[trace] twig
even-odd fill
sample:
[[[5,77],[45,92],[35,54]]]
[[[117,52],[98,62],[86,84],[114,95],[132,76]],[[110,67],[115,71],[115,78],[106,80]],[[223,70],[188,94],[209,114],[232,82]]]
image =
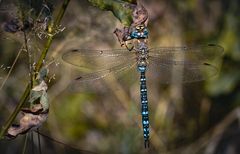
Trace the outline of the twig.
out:
[[[74,146],[70,145],[67,144],[57,140],[42,133],[38,131],[35,131],[35,132],[49,140],[59,144],[67,147],[68,148],[76,150],[80,152],[85,152],[91,154],[89,153],[93,154],[97,154],[97,153],[85,150],[80,149]]]
[[[23,45],[18,52],[16,57],[13,62],[13,64],[12,64],[10,69],[8,73],[0,87],[0,90],[2,90],[2,88],[3,88],[11,73],[20,55],[23,49]]]
[[[26,134],[23,148],[22,153],[23,154],[27,153],[26,152],[26,150],[28,139],[28,134]]]
[[[23,31],[24,35],[24,42],[25,48],[28,54],[28,61],[29,65],[28,63],[29,67],[30,81],[30,86],[32,89],[33,83],[33,75],[32,62],[33,64],[32,60],[32,56],[31,52],[28,47],[28,44],[27,35],[25,31],[26,30]]]
[[[38,136],[37,134],[38,142],[39,154],[42,154],[41,143],[40,134],[39,133],[39,129],[37,129],[37,132]]]
[[[31,52],[28,47],[28,45],[27,34],[24,26],[22,28],[22,29],[24,41],[24,47],[28,55],[28,60],[29,70],[30,84],[30,88],[32,88],[33,84],[33,77],[32,62],[33,64],[32,59],[32,57]],[[24,25],[25,19],[24,7],[21,5],[20,0],[18,2],[19,9],[21,12],[21,20],[23,24]]]

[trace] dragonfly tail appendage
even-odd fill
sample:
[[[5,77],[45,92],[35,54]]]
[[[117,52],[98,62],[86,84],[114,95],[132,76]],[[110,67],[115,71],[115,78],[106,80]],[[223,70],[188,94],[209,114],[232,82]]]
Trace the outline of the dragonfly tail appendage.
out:
[[[145,140],[144,141],[144,146],[145,148],[149,148],[150,147],[150,143],[149,139]]]

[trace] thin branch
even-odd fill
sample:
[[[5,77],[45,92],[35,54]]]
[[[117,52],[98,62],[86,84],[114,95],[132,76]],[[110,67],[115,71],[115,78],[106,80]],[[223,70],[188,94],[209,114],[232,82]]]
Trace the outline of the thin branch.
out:
[[[39,154],[42,154],[41,139],[40,138],[39,129],[37,129],[37,134],[38,142]]]
[[[23,148],[22,153],[23,154],[27,153],[26,152],[26,150],[28,139],[28,134],[26,134]]]
[[[28,47],[28,44],[27,35],[25,31],[26,30],[23,31],[24,35],[24,40],[25,50],[27,51],[28,55],[29,71],[30,81],[30,85],[31,89],[33,85],[33,73],[32,64],[33,64],[32,60],[32,56],[31,52]]]
[[[14,68],[17,61],[23,49],[23,45],[19,50],[16,57],[15,58],[8,73],[1,85],[0,88],[1,91],[2,89],[3,88],[11,73],[13,69]]]
[[[31,138],[31,142],[30,140],[31,146],[32,154],[34,154],[34,139],[33,132],[30,133]]]
[[[93,154],[97,154],[95,152],[87,151],[88,150],[83,150],[71,145],[65,143],[57,140],[42,133],[38,131],[36,131],[37,133],[49,140],[59,144],[67,147],[68,148],[76,150],[80,152],[84,152],[85,154],[85,152],[91,154],[89,153]]]
[[[33,85],[33,75],[32,62],[33,64],[32,59],[32,57],[31,52],[28,47],[27,33],[26,32],[25,27],[22,28],[22,29],[24,41],[24,47],[28,55],[28,61],[29,69],[30,85],[31,89]],[[25,10],[20,1],[20,0],[18,2],[19,9],[21,12],[21,20],[23,24],[23,26],[26,18],[24,11]]]

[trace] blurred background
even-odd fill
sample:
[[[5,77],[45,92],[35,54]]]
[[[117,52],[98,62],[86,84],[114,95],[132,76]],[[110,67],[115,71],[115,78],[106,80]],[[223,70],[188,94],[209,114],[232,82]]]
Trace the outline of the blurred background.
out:
[[[86,0],[70,1],[70,3],[59,28],[59,32],[54,39],[47,57],[46,64],[53,59],[60,65],[50,65],[49,68],[51,80],[48,92],[50,107],[48,119],[40,129],[40,132],[66,144],[58,143],[40,135],[41,143],[41,148],[38,146],[37,133],[30,134],[27,146],[30,154],[33,147],[36,154],[40,150],[44,153],[88,153],[92,152],[108,154],[117,153],[131,154],[152,153],[167,153],[172,154],[176,153],[191,154],[235,154],[240,153],[239,107],[240,101],[240,29],[240,1],[236,0],[229,1],[219,0],[192,0],[180,1],[158,0],[142,0],[141,2],[148,11],[149,15],[149,21],[148,26],[150,34],[149,47],[168,46],[197,45],[212,43],[221,45],[224,49],[224,54],[219,65],[221,69],[218,75],[205,81],[183,85],[178,83],[174,83],[167,85],[161,85],[159,79],[148,76],[148,86],[150,121],[151,128],[150,133],[150,149],[144,149],[141,121],[141,109],[139,97],[139,75],[134,71],[126,73],[120,77],[114,76],[100,80],[95,84],[90,84],[77,87],[78,91],[72,89],[72,81],[81,73],[78,68],[64,62],[61,58],[63,53],[73,48],[107,49],[122,48],[112,31],[122,26],[110,11],[103,11],[93,6]],[[0,125],[2,126],[17,104],[29,80],[28,63],[28,55],[25,51],[21,50],[24,40],[22,32],[18,30],[21,25],[12,20],[19,16],[19,8],[14,1],[1,0],[0,5],[1,38],[0,43],[0,82],[2,86],[0,92]],[[34,61],[37,61],[46,41],[44,27],[48,22],[59,11],[62,1],[53,0],[51,1],[36,1],[37,5],[32,5],[33,9],[25,10],[31,15],[45,7],[42,3],[48,6],[48,10],[43,12],[39,22],[41,28],[34,31],[29,31],[29,47],[32,52]],[[0,153],[20,153],[24,145],[25,135],[19,135],[15,140],[0,140]],[[16,57],[19,57],[6,83],[5,79]],[[26,30],[30,22],[24,26]],[[15,122],[21,117],[20,113]]]

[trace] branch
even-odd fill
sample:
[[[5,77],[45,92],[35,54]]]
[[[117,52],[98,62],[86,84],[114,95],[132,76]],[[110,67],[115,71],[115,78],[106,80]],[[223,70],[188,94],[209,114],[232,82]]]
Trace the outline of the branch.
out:
[[[4,138],[4,136],[6,133],[8,129],[11,125],[24,104],[29,96],[30,92],[30,85],[28,85],[25,90],[21,98],[19,103],[16,107],[15,109],[6,122],[3,126],[0,133],[0,139]],[[59,26],[60,23],[63,16],[70,1],[71,0],[64,0],[64,1],[57,16],[55,21],[49,26],[48,31],[50,34],[53,33],[54,29]],[[43,64],[44,59],[45,59],[50,47],[52,42],[55,35],[51,35],[49,36],[41,55],[37,63],[36,68],[36,72],[40,72],[39,71]]]

